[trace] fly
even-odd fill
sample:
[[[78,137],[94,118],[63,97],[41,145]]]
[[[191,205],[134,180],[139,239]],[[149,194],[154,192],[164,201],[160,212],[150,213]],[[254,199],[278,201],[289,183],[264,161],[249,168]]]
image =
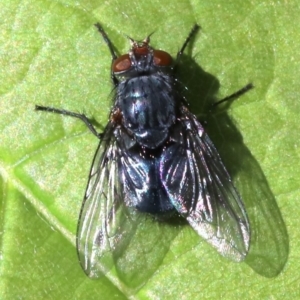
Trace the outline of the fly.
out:
[[[150,47],[150,35],[141,42],[129,38],[131,47],[128,53],[118,57],[111,42],[100,24],[95,24],[107,45],[112,56],[111,77],[114,87],[114,101],[109,120],[103,132],[99,134],[85,115],[50,107],[36,106],[36,110],[66,115],[80,119],[100,141],[94,157],[79,218],[77,232],[77,249],[80,262],[86,274],[91,277],[98,277],[101,272],[101,264],[104,260],[122,247],[122,243],[133,233],[133,225],[141,214],[167,218],[173,214],[178,214],[186,219],[192,228],[222,255],[234,261],[242,261],[249,251],[250,231],[248,218],[241,198],[216,149],[200,123],[186,106],[186,101],[179,91],[175,74],[177,64],[190,40],[201,27],[195,24],[174,61],[169,53]],[[251,84],[217,103],[237,96],[252,88]]]

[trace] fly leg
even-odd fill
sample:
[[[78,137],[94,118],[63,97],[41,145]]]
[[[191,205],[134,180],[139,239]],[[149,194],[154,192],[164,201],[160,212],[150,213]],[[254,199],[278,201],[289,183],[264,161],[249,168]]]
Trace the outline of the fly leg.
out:
[[[117,55],[113,45],[111,41],[100,24],[101,23],[96,23],[95,26],[98,30],[102,36],[109,49],[112,59],[112,63],[116,60],[118,56]],[[119,81],[118,81],[111,68],[111,79],[115,87],[119,84]]]
[[[176,60],[175,64],[174,69],[175,70],[178,63],[184,51],[187,46],[191,41],[197,32],[198,32],[201,27],[197,24],[195,24],[192,28],[183,45],[179,51],[178,51]],[[220,100],[213,104],[213,108],[214,107],[218,105],[227,101],[233,100],[237,98],[247,92],[254,87],[252,83],[250,83],[248,84],[239,90],[232,94]]]
[[[227,101],[230,101],[235,99],[239,97],[247,92],[253,88],[254,88],[253,84],[251,83],[250,83],[245,86],[232,94],[214,103],[212,106],[215,107],[218,105]]]
[[[59,114],[72,117],[77,118],[84,122],[85,124],[88,128],[96,137],[100,139],[102,138],[102,134],[97,132],[90,119],[88,119],[85,115],[61,109],[57,109],[55,108],[42,106],[36,105],[35,108],[35,110],[39,111],[43,111],[48,112]]]
[[[174,69],[176,69],[176,67],[183,53],[189,42],[191,42],[192,39],[198,31],[199,31],[200,27],[198,24],[195,24],[192,28],[189,34],[180,50],[178,51],[175,64]]]

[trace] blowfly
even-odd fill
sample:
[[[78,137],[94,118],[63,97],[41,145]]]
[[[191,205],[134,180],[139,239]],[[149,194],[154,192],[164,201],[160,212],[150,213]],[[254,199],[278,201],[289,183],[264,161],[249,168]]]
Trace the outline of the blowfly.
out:
[[[187,45],[200,27],[195,25],[186,39],[175,60],[165,51],[153,49],[150,45],[150,35],[141,42],[129,38],[131,45],[129,53],[118,56],[113,45],[100,24],[96,24],[112,56],[111,77],[114,87],[114,101],[108,124],[100,135],[85,115],[50,107],[36,106],[36,110],[51,112],[78,118],[83,121],[90,130],[100,141],[94,157],[79,218],[77,233],[77,248],[80,262],[86,274],[91,277],[98,277],[101,272],[101,261],[119,249],[130,235],[138,214],[144,214],[166,219],[173,214],[177,214],[186,219],[192,228],[222,255],[234,261],[242,261],[246,256],[249,248],[250,234],[249,222],[242,200],[215,147],[197,118],[187,108],[186,101],[179,91],[176,75],[176,67]],[[249,85],[223,100],[242,94],[253,86]]]

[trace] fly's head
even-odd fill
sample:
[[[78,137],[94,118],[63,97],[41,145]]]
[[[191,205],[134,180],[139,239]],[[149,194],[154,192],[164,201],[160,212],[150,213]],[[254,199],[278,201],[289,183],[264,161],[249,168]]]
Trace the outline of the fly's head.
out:
[[[128,54],[122,55],[113,61],[112,66],[112,70],[114,74],[118,77],[126,77],[124,78],[148,75],[159,72],[166,73],[171,72],[173,64],[173,60],[170,54],[164,51],[160,50],[155,50],[149,45],[150,41],[150,35],[141,42],[139,42],[130,38],[131,48]]]

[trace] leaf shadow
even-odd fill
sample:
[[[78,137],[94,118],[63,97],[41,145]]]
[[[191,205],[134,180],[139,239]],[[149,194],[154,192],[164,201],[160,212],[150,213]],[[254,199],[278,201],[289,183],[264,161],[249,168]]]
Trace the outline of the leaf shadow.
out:
[[[191,56],[184,54],[181,58],[178,77],[183,86],[187,86],[188,90],[184,93],[190,106],[191,112],[200,117],[200,121],[205,115],[205,121],[204,126],[210,137],[214,143],[228,171],[232,177],[238,190],[242,197],[250,221],[251,235],[250,249],[245,261],[254,271],[263,276],[268,277],[275,277],[281,272],[287,262],[289,250],[289,239],[286,227],[274,196],[270,188],[267,180],[259,164],[246,146],[243,141],[243,137],[227,114],[226,109],[231,105],[232,101],[228,101],[212,110],[212,106],[217,100],[216,95],[220,86],[219,81],[212,75],[204,71],[195,61]],[[237,91],[241,88],[237,86]]]

